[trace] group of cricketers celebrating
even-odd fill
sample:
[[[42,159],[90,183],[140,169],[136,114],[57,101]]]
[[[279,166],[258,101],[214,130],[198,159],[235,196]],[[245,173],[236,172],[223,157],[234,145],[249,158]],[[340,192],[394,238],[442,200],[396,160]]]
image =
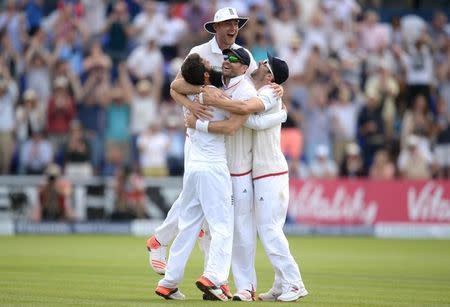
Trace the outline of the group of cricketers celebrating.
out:
[[[290,253],[289,245],[283,230],[289,199],[289,180],[287,163],[280,147],[280,132],[282,122],[286,121],[287,114],[281,99],[283,92],[281,85],[290,76],[286,62],[269,54],[266,60],[256,63],[250,52],[235,43],[238,32],[249,19],[238,16],[235,8],[225,7],[216,11],[213,21],[205,23],[204,29],[214,35],[210,41],[192,48],[182,65],[179,73],[171,85],[171,95],[185,110],[186,137],[185,146],[185,172],[183,178],[183,188],[164,221],[147,241],[151,267],[158,273],[165,276],[158,282],[155,292],[166,299],[183,300],[185,296],[178,287],[182,280],[187,261],[198,238],[205,258],[204,271],[195,284],[203,293],[203,300],[238,301],[295,301],[309,294],[302,280],[298,265]],[[256,241],[258,235],[274,270],[274,281],[271,289],[256,296],[257,282],[255,267]],[[228,285],[230,267],[232,271],[236,291],[233,295]],[[171,244],[169,256],[166,262],[167,247]]]

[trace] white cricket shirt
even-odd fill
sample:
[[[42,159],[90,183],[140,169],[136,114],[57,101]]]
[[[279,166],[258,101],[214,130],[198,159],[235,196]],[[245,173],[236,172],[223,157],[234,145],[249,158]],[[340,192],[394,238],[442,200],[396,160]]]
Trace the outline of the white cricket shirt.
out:
[[[280,141],[281,123],[269,129],[261,130],[253,130],[253,162],[252,175],[253,179],[258,179],[270,176],[280,175],[288,172],[288,166],[285,158],[281,150]],[[280,97],[276,97],[272,89],[268,84],[259,89],[257,93],[264,105],[265,110],[259,114],[265,114],[276,113],[282,109],[282,101]]]
[[[251,172],[252,168],[252,130],[244,126],[243,126],[232,136],[226,136],[227,153],[227,157],[229,169],[232,176],[241,175]],[[239,100],[244,101],[257,96],[257,92],[251,80],[245,75],[241,75],[231,79],[228,85],[223,88],[226,94],[233,100]]]
[[[190,50],[189,54],[196,53],[202,57],[210,62],[211,66],[215,67],[221,70],[222,65],[223,61],[223,56],[222,51],[219,47],[216,40],[215,35],[211,40],[203,44],[194,47]],[[252,55],[248,50],[249,49],[243,48],[248,52],[250,56],[251,62],[246,72],[246,75],[250,76],[251,72],[253,72],[258,66]],[[233,49],[235,49],[243,47],[235,43],[232,46]]]

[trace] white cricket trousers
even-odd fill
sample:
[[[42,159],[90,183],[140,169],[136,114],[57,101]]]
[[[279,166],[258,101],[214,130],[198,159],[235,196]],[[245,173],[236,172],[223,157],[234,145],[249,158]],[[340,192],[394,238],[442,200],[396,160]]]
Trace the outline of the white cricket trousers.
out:
[[[255,267],[256,241],[256,227],[254,206],[253,199],[253,184],[250,172],[249,174],[241,176],[232,176],[233,193],[234,203],[234,234],[232,260],[232,270],[237,291],[246,290],[252,291],[256,290],[257,282]]]
[[[289,198],[289,181],[288,174],[273,176],[261,178],[254,181],[256,223],[259,237],[266,253],[275,271],[275,275],[274,288],[286,291],[290,285],[295,285],[299,287],[304,287],[298,265],[290,253],[289,244],[283,230],[284,225],[287,213]]]
[[[161,287],[176,288],[183,278],[185,266],[194,246],[204,220],[208,221],[211,240],[208,258],[203,275],[216,284],[221,284],[227,281],[230,269],[233,238],[233,228],[234,218],[233,214],[231,181],[228,168],[225,163],[191,162],[189,169],[185,174],[185,184],[183,188],[183,205],[180,209],[178,224],[179,231],[170,249],[168,263],[166,269],[165,277],[158,283]]]
[[[178,220],[180,212],[183,206],[183,191],[185,186],[185,177],[183,174],[183,189],[180,193],[178,197],[172,205],[165,219],[161,225],[155,229],[155,236],[158,241],[161,245],[169,245],[178,233]],[[191,139],[187,134],[185,141],[184,150],[184,162],[185,174],[188,170],[188,165],[190,154]]]

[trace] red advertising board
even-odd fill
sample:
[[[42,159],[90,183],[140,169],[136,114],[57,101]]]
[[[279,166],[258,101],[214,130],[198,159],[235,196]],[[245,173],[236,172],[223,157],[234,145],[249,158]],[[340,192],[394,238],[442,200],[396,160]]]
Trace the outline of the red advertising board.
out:
[[[381,181],[362,179],[353,180],[343,179],[335,180],[309,180],[305,181],[291,180],[290,187],[290,201],[288,213],[290,219],[302,224],[317,225],[374,225],[378,223],[389,223],[450,224],[450,181],[421,181],[403,180]]]

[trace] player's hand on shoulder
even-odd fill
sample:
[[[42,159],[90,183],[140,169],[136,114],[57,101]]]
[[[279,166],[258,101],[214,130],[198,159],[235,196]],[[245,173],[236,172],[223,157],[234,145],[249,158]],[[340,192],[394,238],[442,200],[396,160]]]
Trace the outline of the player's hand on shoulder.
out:
[[[224,93],[223,92],[223,91],[217,88],[213,87],[205,87],[203,94],[202,93],[203,99],[203,104],[208,105],[214,106],[216,103],[218,99],[223,98]]]
[[[213,118],[212,110],[211,107],[208,106],[203,104],[197,103],[193,103],[189,109],[190,113],[191,113],[198,118],[202,119],[209,120]],[[197,102],[199,101],[194,101]]]
[[[282,97],[284,93],[284,88],[280,85],[276,83],[272,82],[271,84],[270,82],[270,85],[273,90],[276,97]]]

